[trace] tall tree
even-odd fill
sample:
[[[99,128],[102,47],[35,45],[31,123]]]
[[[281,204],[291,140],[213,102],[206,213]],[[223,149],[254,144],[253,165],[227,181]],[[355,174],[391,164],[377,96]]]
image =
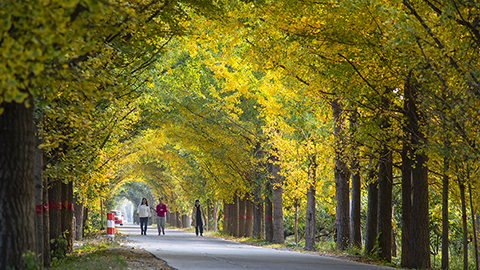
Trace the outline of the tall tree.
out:
[[[335,150],[335,167],[334,171],[335,177],[335,197],[337,202],[336,209],[337,231],[337,240],[336,244],[338,249],[346,249],[350,242],[350,222],[349,217],[350,213],[349,200],[349,184],[350,172],[346,163],[346,156],[345,152],[346,146],[346,141],[344,127],[345,123],[344,122],[345,117],[342,109],[340,100],[335,99],[331,102],[333,113],[334,122]]]
[[[305,250],[312,251],[316,250],[315,240],[316,232],[316,211],[315,195],[316,191],[315,186],[317,165],[316,160],[316,155],[313,155],[310,159],[309,170],[309,174],[308,176],[310,180],[310,185],[308,186],[307,193],[306,217],[305,228]]]
[[[29,108],[23,104],[2,102],[0,105],[4,112],[0,116],[0,195],[2,199],[0,202],[0,224],[0,269],[4,270],[12,268],[19,269],[24,269],[25,267],[22,255],[27,253],[28,251],[35,252],[35,237],[34,218],[35,208],[34,183],[35,179],[34,172],[34,161],[35,151],[33,109],[32,99],[30,99]]]

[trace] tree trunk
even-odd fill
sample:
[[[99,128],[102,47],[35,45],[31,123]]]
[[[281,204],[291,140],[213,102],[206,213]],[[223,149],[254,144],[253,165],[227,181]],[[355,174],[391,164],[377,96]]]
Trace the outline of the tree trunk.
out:
[[[49,213],[50,223],[50,240],[57,240],[61,237],[62,233],[61,228],[62,230],[62,220],[61,209],[62,203],[61,205],[62,190],[61,181],[54,179],[50,179],[49,198],[50,199],[49,204],[50,209]],[[55,253],[59,252],[58,241],[51,241],[51,247],[50,245],[51,252]]]
[[[392,182],[393,178],[392,169],[392,153],[385,145],[380,157],[378,167],[379,167],[378,178],[378,211],[377,224],[378,246],[378,256],[386,260],[387,262],[391,262],[391,250],[392,242],[391,244],[392,236],[392,188],[393,184]]]
[[[210,228],[210,220],[212,215],[211,214],[213,210],[211,206],[211,201],[208,199],[207,198],[206,205],[206,222],[205,226],[206,226],[205,230],[209,230]]]
[[[4,110],[0,117],[0,199],[0,248],[0,270],[9,268],[24,269],[25,267],[22,257],[27,251],[35,251],[36,246],[35,241],[34,218],[35,208],[34,184],[35,180],[34,171],[35,139],[34,135],[33,114],[33,109],[32,100],[30,100],[30,108],[27,109],[23,104],[11,103],[0,103]]]
[[[274,219],[273,228],[273,243],[282,244],[284,243],[284,238],[283,215],[283,200],[282,196],[283,192],[283,178],[280,173],[280,166],[278,163],[278,158],[274,156],[272,164],[273,185],[272,189],[273,205],[273,221]]]
[[[50,226],[49,207],[48,184],[48,178],[44,178],[46,179],[43,179],[43,211],[44,211],[43,218],[43,224],[44,228],[43,231],[44,235],[43,240],[43,246],[44,254],[42,254],[43,259],[44,263],[43,265],[47,268],[51,266],[51,259],[50,238]]]
[[[229,204],[228,207],[228,222],[229,234],[233,236],[234,234],[234,221],[235,221],[233,217],[235,213],[235,206],[234,202],[235,198],[234,197],[233,203]]]
[[[263,238],[262,231],[262,220],[263,204],[261,200],[260,190],[260,186],[257,185],[254,195],[254,213],[253,232],[253,236],[259,239]]]
[[[307,199],[306,212],[305,235],[305,250],[310,251],[315,251],[316,249],[315,243],[316,229],[316,206],[315,195],[316,191],[315,187],[316,177],[316,168],[317,166],[316,161],[316,157],[317,156],[313,155],[310,161],[309,178],[309,186],[307,190]]]
[[[232,217],[233,223],[232,230],[233,236],[238,237],[239,237],[239,209],[240,199],[237,194],[236,196],[235,194],[233,209],[233,213]]]
[[[245,236],[246,218],[246,200],[245,195],[243,198],[239,198],[239,213],[238,217],[239,223],[239,235],[240,237],[244,237]]]
[[[469,191],[470,203],[472,220],[473,237],[472,235],[473,241],[473,247],[472,245],[473,251],[473,255],[475,259],[475,262],[476,270],[479,270],[479,264],[477,239],[477,235],[475,217],[475,209],[473,204],[472,191],[471,184],[469,184]]]
[[[34,167],[35,183],[35,216],[35,231],[36,253],[39,259],[39,261],[43,266],[44,262],[45,251],[44,248],[44,216],[46,212],[44,211],[43,200],[44,181],[43,178],[43,151],[39,149],[39,145],[42,143],[38,135],[38,131],[37,127],[38,123],[35,123],[35,134],[37,134],[35,137],[35,163]]]
[[[84,226],[83,231],[83,237],[85,237],[87,231],[86,229],[88,225],[89,215],[89,208],[85,207],[84,210],[84,218],[83,222]]]
[[[229,233],[228,221],[229,215],[229,209],[228,204],[227,204],[224,199],[223,206],[223,230],[225,233]]]
[[[412,162],[410,157],[413,155],[412,150],[408,141],[410,137],[409,134],[403,138],[402,154],[402,224],[401,239],[402,245],[401,252],[401,266],[405,268],[409,265],[410,234],[411,204],[412,168]],[[410,127],[409,130],[403,131],[407,134],[409,133]],[[408,122],[406,125],[408,126]]]
[[[269,196],[270,193],[271,195],[272,190],[270,181],[267,182],[265,201],[265,239],[268,243],[273,241],[273,206]]]
[[[84,206],[82,198],[81,200],[78,196],[74,196],[74,214],[76,222],[75,233],[76,231],[75,238],[77,240],[81,240],[83,235],[83,218]]]
[[[66,183],[62,183],[62,211],[61,209],[62,217],[62,226],[61,231],[67,241],[67,252],[71,252],[73,249],[73,182]]]
[[[366,220],[365,241],[364,254],[368,256],[369,255],[374,253],[374,249],[376,244],[377,232],[377,224],[378,202],[378,185],[376,177],[376,171],[371,167],[376,167],[372,165],[372,157],[370,160],[370,167],[368,171],[368,197],[367,216]]]
[[[298,245],[298,200],[295,201],[294,212],[294,236],[295,244]]]
[[[461,199],[462,214],[463,234],[463,259],[464,265],[463,270],[468,270],[468,240],[467,219],[466,207],[465,190],[465,184],[459,179],[458,181]]]
[[[220,201],[216,201],[214,204],[214,210],[213,208],[214,214],[213,213],[214,225],[214,231],[217,232],[218,230],[218,215],[217,217],[219,210],[218,210],[220,203]]]
[[[345,154],[346,142],[343,125],[344,125],[344,117],[342,114],[342,110],[338,100],[336,99],[332,101],[332,107],[334,122],[334,131],[335,163],[334,171],[335,185],[336,210],[337,238],[336,244],[338,249],[343,250],[347,248],[350,240],[350,222],[349,217],[350,213],[349,198],[349,181],[350,173],[347,166]]]
[[[413,148],[414,158],[412,174],[412,198],[410,228],[409,268],[429,269],[431,265],[430,260],[430,249],[429,212],[428,174],[427,161],[428,159],[424,152],[416,151],[420,145],[425,144],[425,136],[420,129],[421,123],[425,121],[422,113],[418,111],[416,104],[417,88],[416,82],[409,79],[405,86],[406,97],[408,100],[409,112],[408,114],[411,125],[411,140]]]
[[[351,196],[350,226],[351,234],[351,240],[352,244],[356,247],[361,248],[362,244],[361,227],[361,186],[360,169],[360,165],[358,159],[358,148],[355,137],[356,131],[357,133],[356,124],[357,112],[354,110],[350,119],[350,133],[352,149],[351,152],[351,169],[352,173]]]
[[[449,166],[449,162],[447,157],[444,157],[444,167],[443,182],[442,205],[442,256],[441,269],[449,269],[449,216],[448,212],[449,188],[449,177],[447,173]]]
[[[248,194],[248,197],[246,201],[246,217],[245,236],[247,237],[251,237],[253,234],[254,213],[254,203],[253,203],[251,194]]]

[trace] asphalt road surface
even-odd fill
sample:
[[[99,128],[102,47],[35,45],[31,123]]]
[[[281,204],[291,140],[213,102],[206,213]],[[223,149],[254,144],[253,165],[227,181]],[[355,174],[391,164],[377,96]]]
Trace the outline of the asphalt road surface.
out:
[[[258,269],[287,270],[297,269],[301,270],[314,269],[348,269],[355,270],[378,269],[395,269],[395,268],[357,263],[310,253],[295,252],[270,248],[258,247],[213,237],[196,237],[195,233],[186,232],[178,230],[170,229],[165,230],[166,235],[158,236],[157,228],[148,227],[146,236],[140,235],[140,230],[139,225],[116,226],[118,231],[128,235],[127,239],[134,245],[140,248],[143,248],[156,256],[164,260],[173,268],[180,270],[188,270],[193,269],[197,270],[224,269],[232,270],[239,269]]]

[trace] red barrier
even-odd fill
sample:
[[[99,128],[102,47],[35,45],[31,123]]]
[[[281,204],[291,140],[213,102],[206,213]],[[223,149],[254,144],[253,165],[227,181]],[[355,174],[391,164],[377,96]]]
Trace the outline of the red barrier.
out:
[[[107,236],[113,238],[115,234],[115,228],[114,213],[107,213]]]

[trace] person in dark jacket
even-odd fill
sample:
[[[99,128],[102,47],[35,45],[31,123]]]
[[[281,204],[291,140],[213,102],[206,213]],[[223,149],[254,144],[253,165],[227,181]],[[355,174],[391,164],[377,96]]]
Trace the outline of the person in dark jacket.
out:
[[[198,236],[200,231],[200,236],[203,236],[203,225],[205,224],[206,220],[204,211],[202,206],[200,205],[199,200],[196,200],[194,206],[192,210],[191,218],[192,222],[191,225],[195,227],[196,235]]]

